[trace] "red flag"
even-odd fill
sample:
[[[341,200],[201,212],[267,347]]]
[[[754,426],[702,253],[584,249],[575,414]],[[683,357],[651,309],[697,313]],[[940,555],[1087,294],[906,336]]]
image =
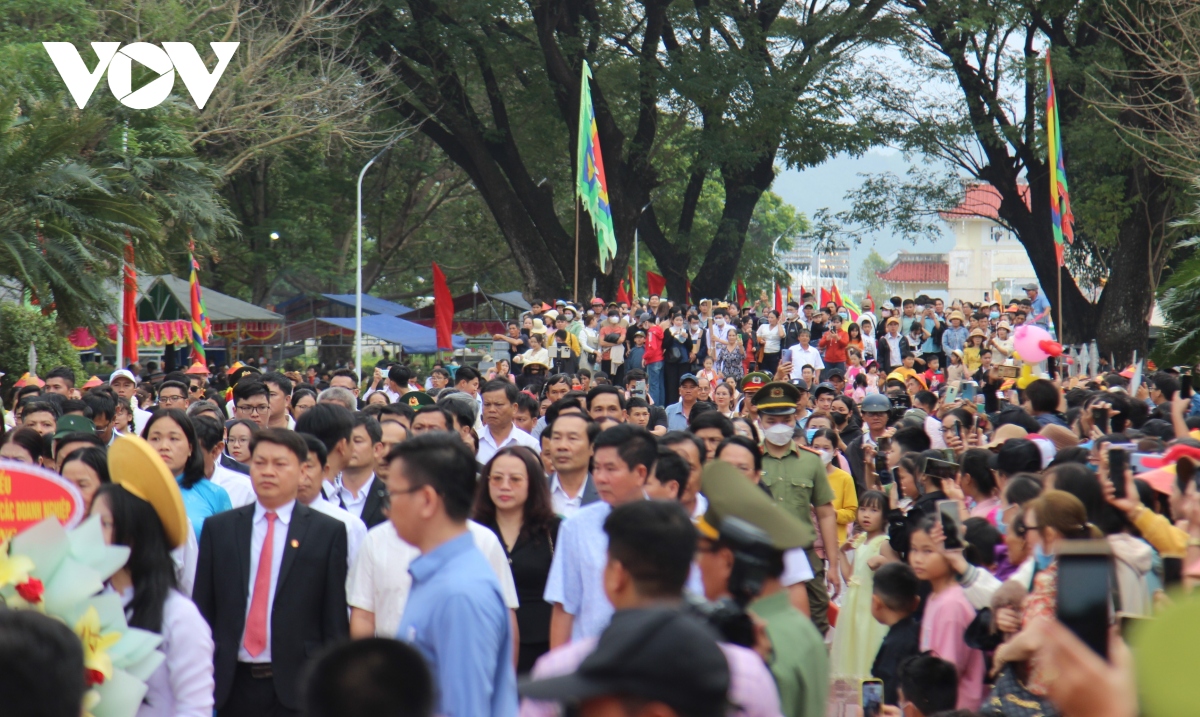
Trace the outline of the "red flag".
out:
[[[434,302],[435,312],[434,323],[437,334],[437,349],[452,349],[452,331],[454,310],[453,305],[453,300],[444,275],[435,261],[432,265],[434,290]]]
[[[843,302],[842,297],[839,290],[834,282],[832,285],[832,291],[831,293],[832,301],[834,301],[837,306],[843,306]]]
[[[802,301],[805,294],[806,292],[807,294],[805,287],[802,285],[800,285],[800,291],[799,293],[800,295]]]
[[[789,304],[794,301],[793,294],[790,284],[787,289],[786,296],[787,301]]]
[[[616,294],[616,301],[619,302],[629,303],[629,298],[625,288],[625,281],[622,279],[619,284]]]
[[[782,293],[778,284],[776,282],[775,287],[775,311],[782,315],[783,311],[783,298]]]
[[[688,305],[692,305],[692,293],[690,281],[685,279],[685,286],[686,300],[685,300]]]
[[[737,282],[737,290],[736,297],[739,309],[744,306],[747,305],[748,301],[744,284],[742,279],[740,277]]]
[[[871,296],[870,291],[868,291],[865,298],[864,303],[864,309],[873,313],[875,310],[875,304],[873,299]]]
[[[828,290],[827,290],[822,287],[819,291],[820,306],[824,307],[826,305],[832,300],[831,295]]]
[[[137,316],[137,279],[132,241],[128,241],[125,246],[124,278],[123,325],[122,331],[124,361],[128,364],[138,361],[139,356],[138,349],[139,324]]]
[[[627,266],[628,291],[635,300],[637,297],[636,285],[634,279],[634,273],[632,267]]]
[[[666,287],[666,281],[664,276],[651,272],[646,272],[646,279],[647,295],[657,295],[661,297]]]

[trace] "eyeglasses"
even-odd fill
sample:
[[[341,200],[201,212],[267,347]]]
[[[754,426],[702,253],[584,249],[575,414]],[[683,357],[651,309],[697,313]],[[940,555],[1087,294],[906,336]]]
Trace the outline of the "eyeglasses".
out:
[[[258,415],[269,410],[269,405],[241,405],[236,407],[237,410],[246,412],[252,415]]]
[[[202,386],[193,385],[189,387],[189,392],[195,393],[196,392],[200,392],[204,390]]]
[[[389,507],[393,496],[411,494],[422,490],[426,486],[420,486],[402,490],[395,491],[389,490],[384,494],[384,502]]]
[[[160,396],[158,402],[161,405],[173,404],[178,402],[185,401],[187,397],[181,396]]]

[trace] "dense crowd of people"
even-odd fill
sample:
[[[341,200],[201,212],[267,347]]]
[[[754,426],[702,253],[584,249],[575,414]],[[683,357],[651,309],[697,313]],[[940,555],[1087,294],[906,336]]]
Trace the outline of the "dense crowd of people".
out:
[[[1059,582],[1084,544],[1105,557],[1102,634],[1118,616],[1153,617],[1174,585],[1200,575],[1200,401],[1190,393],[1191,371],[1069,371],[1065,361],[1026,365],[1012,343],[1017,326],[1049,326],[1049,305],[1032,285],[1023,300],[1004,305],[897,298],[861,316],[802,297],[781,311],[702,300],[690,308],[653,296],[644,302],[542,303],[494,337],[495,351],[478,365],[437,364],[424,376],[405,362],[380,361],[369,376],[312,366],[302,374],[242,364],[214,377],[204,365],[151,377],[123,369],[85,390],[67,368],[28,378],[12,394],[0,457],[49,467],[76,485],[109,542],[130,547],[129,561],[107,584],[125,602],[128,624],[162,634],[165,660],[151,679],[139,715],[558,715],[565,705],[594,716],[1047,715],[1127,717],[1138,713],[1132,670],[1116,633],[1099,653],[1064,604],[1086,602],[1090,584]],[[105,451],[125,434],[144,438],[174,477],[183,513],[110,475]],[[53,641],[53,627],[0,613],[11,631]],[[42,685],[73,663],[55,652],[56,668],[30,680]],[[0,635],[0,686],[13,647]]]

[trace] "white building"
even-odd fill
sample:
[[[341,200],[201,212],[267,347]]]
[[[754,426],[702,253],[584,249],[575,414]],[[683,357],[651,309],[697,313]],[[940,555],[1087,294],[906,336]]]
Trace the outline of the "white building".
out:
[[[778,257],[781,264],[790,275],[790,285],[795,297],[799,300],[801,288],[818,295],[817,288],[830,290],[835,282],[843,295],[849,292],[850,250],[848,245],[823,245],[821,251],[816,251],[812,242],[798,242],[793,243],[793,248],[786,252],[781,252]]]
[[[1026,296],[1020,286],[1038,281],[1025,249],[1013,233],[998,223],[998,210],[1001,200],[1000,193],[989,184],[980,183],[970,185],[962,202],[956,208],[941,213],[941,217],[950,225],[955,237],[955,245],[949,254],[948,292],[951,297],[971,301],[1003,301]],[[1022,185],[1021,190],[1027,201],[1028,185]]]

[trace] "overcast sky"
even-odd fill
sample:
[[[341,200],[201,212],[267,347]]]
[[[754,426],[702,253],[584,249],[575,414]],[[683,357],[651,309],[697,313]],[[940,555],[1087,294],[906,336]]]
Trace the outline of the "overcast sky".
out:
[[[858,159],[842,155],[820,166],[803,171],[785,170],[776,177],[772,190],[807,216],[811,216],[820,208],[827,207],[835,211],[850,207],[844,195],[862,183],[861,175],[891,172],[902,177],[910,165],[898,151],[887,149],[871,150]],[[948,252],[954,245],[953,237],[948,227],[940,241],[917,246],[897,236],[882,234],[851,247],[852,284],[857,282],[857,267],[873,246],[884,258],[899,250],[914,252]]]

